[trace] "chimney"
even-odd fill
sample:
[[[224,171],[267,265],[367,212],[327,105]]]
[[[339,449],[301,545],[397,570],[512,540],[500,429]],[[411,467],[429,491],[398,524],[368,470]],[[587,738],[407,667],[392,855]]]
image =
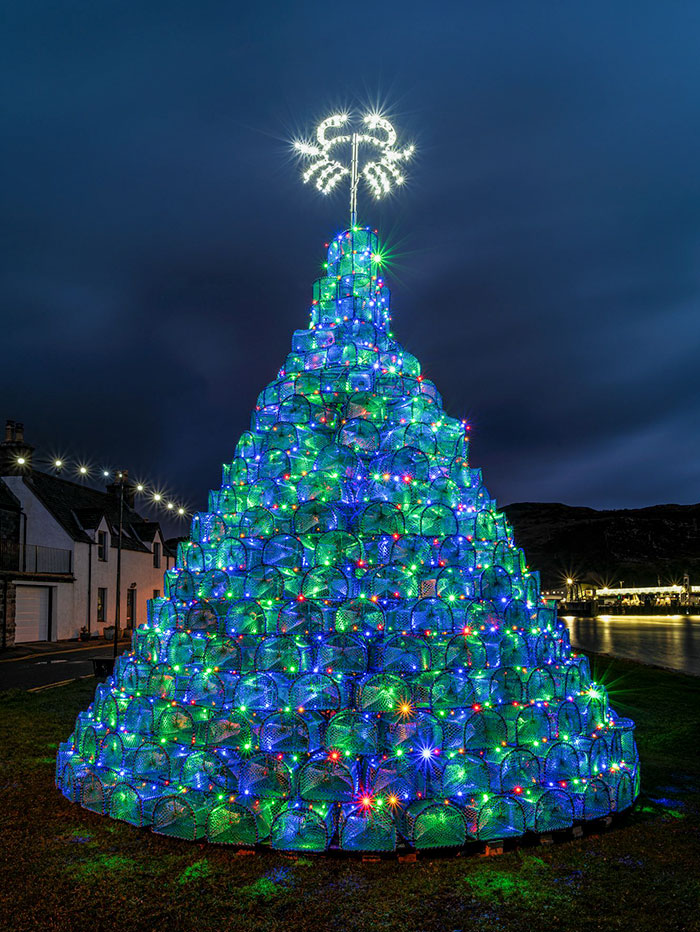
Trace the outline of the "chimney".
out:
[[[32,458],[35,448],[24,440],[24,430],[22,422],[18,423],[11,420],[6,420],[5,440],[0,443],[0,476],[29,476],[32,471]]]

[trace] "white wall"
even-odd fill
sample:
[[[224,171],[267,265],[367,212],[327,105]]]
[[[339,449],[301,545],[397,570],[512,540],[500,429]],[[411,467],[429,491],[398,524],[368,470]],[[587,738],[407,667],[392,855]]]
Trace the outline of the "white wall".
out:
[[[25,544],[25,519],[26,521],[26,544],[72,551],[74,547],[73,540],[36,496],[27,488],[21,476],[4,476],[3,480],[21,502],[23,512],[26,517],[22,516],[20,526],[20,546]],[[52,640],[74,636],[70,632],[74,630],[75,583],[68,582],[52,583],[45,573],[41,580],[33,580],[30,576],[15,580],[16,584],[47,586],[52,588],[52,614],[50,628]]]
[[[26,517],[26,544],[69,550],[73,548],[73,540],[46,508],[26,486],[21,476],[4,476],[3,480],[20,501]],[[20,525],[20,544],[24,543],[24,517]]]
[[[98,560],[98,548],[96,543],[92,545],[77,543],[75,547],[75,568],[76,584],[74,621],[72,633],[60,634],[60,637],[76,637],[82,624],[87,626],[89,550],[92,546],[91,630],[101,633],[105,627],[114,624],[116,603],[117,547],[108,547],[108,561],[104,562]],[[146,621],[147,601],[152,598],[154,590],[164,591],[163,576],[168,565],[173,566],[173,557],[168,560],[162,555],[160,568],[154,568],[152,551],[146,553],[122,549],[120,627],[125,628],[127,617],[127,593],[132,583],[136,583],[136,606],[134,624],[139,625]],[[97,622],[97,588],[107,588],[105,625]],[[103,523],[95,532],[94,536],[97,541],[97,530],[108,530]],[[162,539],[158,535],[155,540],[160,542],[162,551]]]

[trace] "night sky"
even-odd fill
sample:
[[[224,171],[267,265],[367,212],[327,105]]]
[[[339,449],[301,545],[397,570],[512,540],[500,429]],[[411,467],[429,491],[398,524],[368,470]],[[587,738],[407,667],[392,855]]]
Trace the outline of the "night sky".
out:
[[[44,453],[80,454],[96,464],[124,465],[201,509],[249,418],[258,393],[283,364],[293,329],[307,326],[312,280],[320,274],[326,240],[346,225],[345,193],[326,200],[303,184],[288,143],[335,109],[381,107],[418,151],[401,194],[379,204],[360,192],[360,220],[377,226],[394,259],[389,273],[395,333],[437,383],[450,414],[472,420],[472,460],[501,504],[532,499],[612,508],[697,500],[700,453],[700,9],[696,3],[388,3],[92,2],[35,0],[4,5],[0,58],[3,100],[0,186],[3,218],[0,416],[24,421],[28,437]]]

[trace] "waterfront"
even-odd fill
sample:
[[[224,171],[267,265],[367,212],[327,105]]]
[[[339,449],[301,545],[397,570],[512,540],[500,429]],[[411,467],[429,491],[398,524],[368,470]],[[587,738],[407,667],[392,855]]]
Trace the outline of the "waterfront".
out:
[[[569,629],[573,647],[597,653],[602,653],[656,665],[700,677],[700,615],[651,616],[647,615],[628,615],[624,616],[600,615],[593,617],[562,616]]]

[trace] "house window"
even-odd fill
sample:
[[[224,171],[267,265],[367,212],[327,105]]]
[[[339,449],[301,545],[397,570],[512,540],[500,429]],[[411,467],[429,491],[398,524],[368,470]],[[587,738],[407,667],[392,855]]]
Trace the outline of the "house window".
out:
[[[97,623],[105,623],[106,619],[107,601],[107,588],[97,588]]]
[[[157,599],[160,598],[161,593],[161,589],[154,589],[153,592],[153,599]]]
[[[98,560],[102,562],[108,562],[108,540],[106,531],[98,531]]]
[[[154,568],[160,568],[161,564],[161,544],[158,542],[154,542],[153,547],[153,564]]]

